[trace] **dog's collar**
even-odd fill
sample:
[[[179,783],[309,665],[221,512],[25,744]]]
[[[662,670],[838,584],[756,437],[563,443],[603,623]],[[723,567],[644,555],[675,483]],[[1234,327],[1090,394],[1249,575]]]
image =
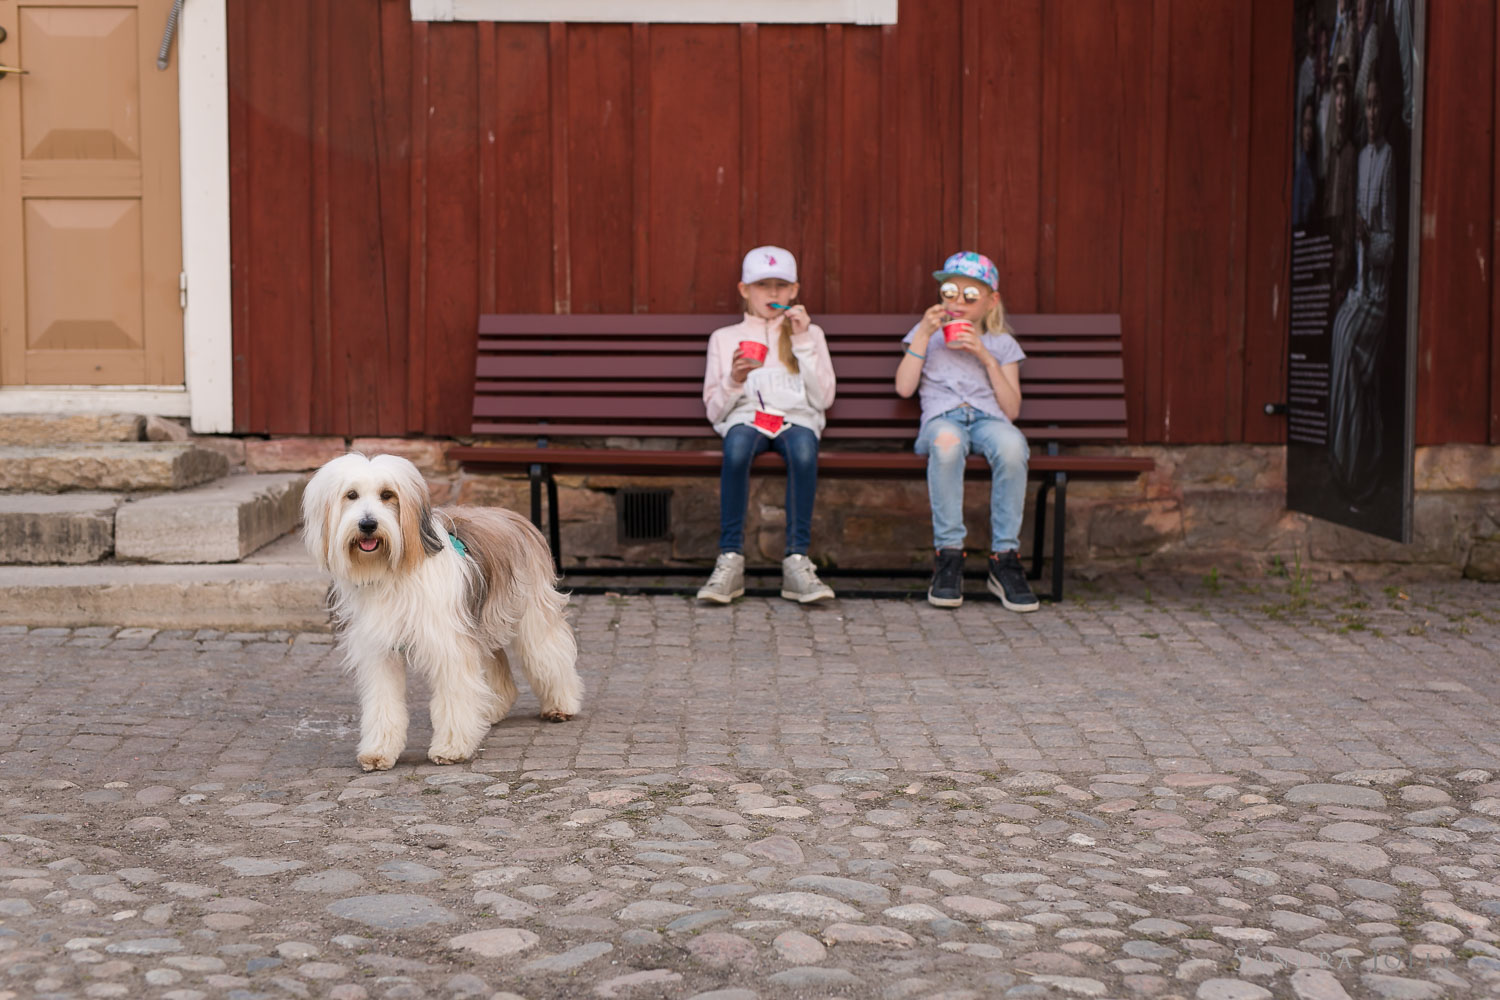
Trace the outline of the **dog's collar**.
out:
[[[454,534],[450,532],[448,535],[453,547],[461,557],[467,556],[467,549],[464,543]]]

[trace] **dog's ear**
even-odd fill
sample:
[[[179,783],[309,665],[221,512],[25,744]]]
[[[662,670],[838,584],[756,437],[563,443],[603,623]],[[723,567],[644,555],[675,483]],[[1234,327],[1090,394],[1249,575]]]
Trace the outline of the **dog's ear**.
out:
[[[428,555],[435,555],[442,551],[445,546],[445,541],[442,534],[435,525],[430,505],[421,510],[421,538],[424,549]]]
[[[425,482],[416,467],[404,459],[387,462],[392,474],[399,507],[398,517],[402,543],[401,568],[408,571],[415,569],[420,555],[430,556],[439,553],[444,548],[444,539],[433,523],[431,499]],[[380,456],[384,460],[392,456]]]
[[[319,470],[307,484],[301,497],[301,507],[303,527],[302,533],[305,547],[321,569],[327,571],[331,568],[328,547],[336,532],[336,522],[337,505],[333,501],[341,477],[329,464]]]

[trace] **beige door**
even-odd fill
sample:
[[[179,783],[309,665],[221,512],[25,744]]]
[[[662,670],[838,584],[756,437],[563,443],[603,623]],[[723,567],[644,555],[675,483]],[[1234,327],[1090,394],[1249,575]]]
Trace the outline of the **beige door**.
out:
[[[0,0],[0,63],[28,71],[0,77],[0,385],[170,385],[183,383],[182,313],[179,303],[181,252],[176,45],[167,71],[156,68],[156,53],[172,0]]]

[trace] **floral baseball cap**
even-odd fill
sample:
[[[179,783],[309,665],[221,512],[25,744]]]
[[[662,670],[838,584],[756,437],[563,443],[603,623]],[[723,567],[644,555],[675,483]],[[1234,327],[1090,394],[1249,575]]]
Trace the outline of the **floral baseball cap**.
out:
[[[939,281],[958,276],[967,277],[981,282],[987,285],[993,290],[998,290],[998,270],[995,264],[986,256],[973,252],[959,252],[947,257],[941,269],[933,272],[933,278]]]

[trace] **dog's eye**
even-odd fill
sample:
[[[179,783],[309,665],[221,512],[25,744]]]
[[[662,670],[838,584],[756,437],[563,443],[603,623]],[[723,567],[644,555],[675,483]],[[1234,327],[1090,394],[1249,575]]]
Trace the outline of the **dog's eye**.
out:
[[[357,491],[351,490],[345,496],[347,500],[357,500],[359,495]]]
[[[380,493],[380,499],[384,502],[389,502],[395,499],[395,495],[393,491],[385,490]]]

